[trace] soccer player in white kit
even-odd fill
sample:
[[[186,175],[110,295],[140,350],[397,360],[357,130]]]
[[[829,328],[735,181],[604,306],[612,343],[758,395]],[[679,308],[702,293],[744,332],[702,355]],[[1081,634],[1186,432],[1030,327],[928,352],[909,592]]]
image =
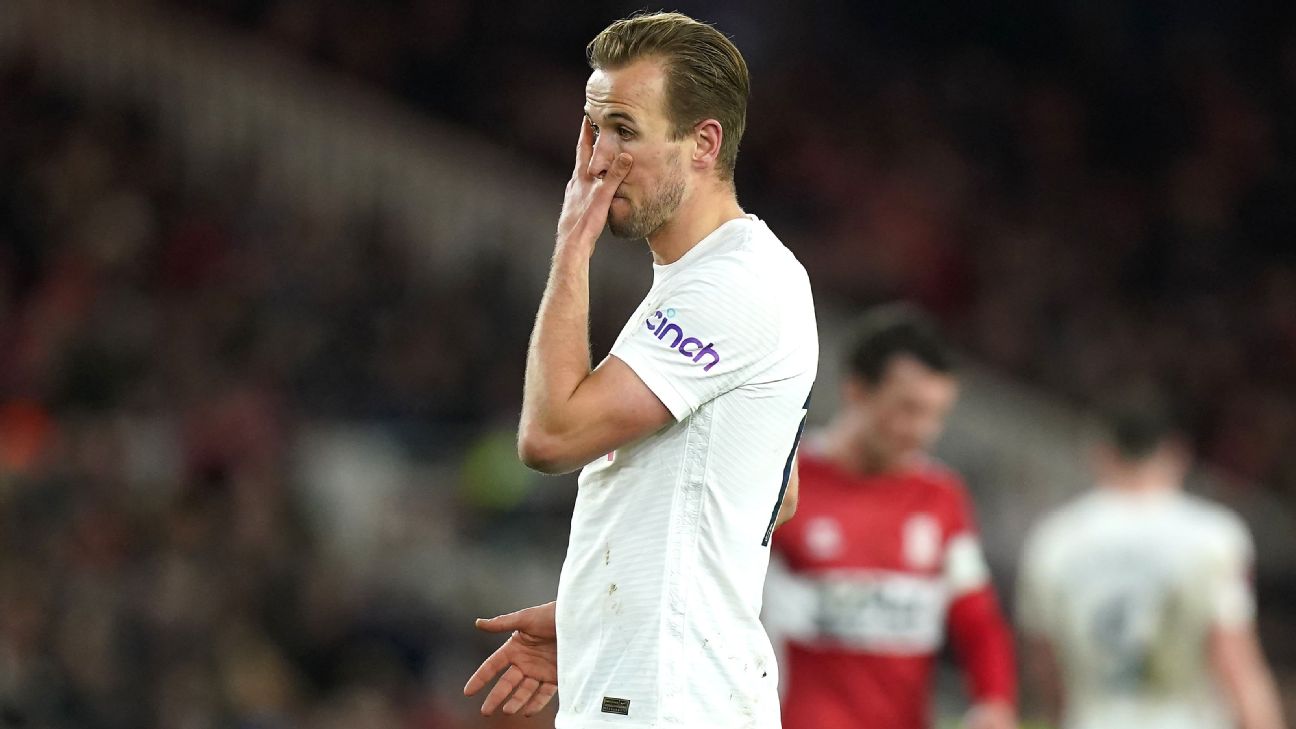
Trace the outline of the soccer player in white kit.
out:
[[[1223,507],[1181,491],[1188,464],[1187,449],[1173,433],[1165,408],[1144,397],[1131,397],[1108,415],[1109,436],[1096,454],[1100,486],[1047,517],[1031,533],[1025,545],[1018,589],[1019,614],[1029,666],[1023,675],[1040,677],[1051,719],[1067,729],[1227,729],[1281,729],[1282,723],[1275,685],[1259,647],[1254,626],[1255,605],[1249,576],[1252,559],[1251,537],[1241,519]]]
[[[583,466],[556,602],[477,623],[481,629],[513,634],[470,679],[464,692],[474,694],[502,672],[481,710],[533,714],[559,693],[558,729],[624,727],[774,729],[779,725],[775,656],[759,619],[771,532],[788,513],[795,484],[795,454],[817,365],[818,345],[810,286],[804,269],[765,224],[739,207],[732,178],[749,89],[746,64],[733,44],[714,28],[677,13],[655,13],[617,21],[587,47],[591,68],[575,169],[567,188],[551,269],[530,344],[519,436],[519,454],[530,467],[555,474]],[[646,238],[653,257],[654,282],[602,363],[591,371],[588,338],[588,263],[605,222],[618,238]]]

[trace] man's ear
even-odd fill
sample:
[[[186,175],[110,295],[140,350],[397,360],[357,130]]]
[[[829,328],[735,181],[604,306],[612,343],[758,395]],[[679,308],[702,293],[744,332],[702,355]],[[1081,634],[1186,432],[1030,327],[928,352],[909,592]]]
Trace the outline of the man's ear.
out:
[[[694,168],[699,170],[714,169],[717,164],[724,136],[724,131],[720,122],[714,119],[706,119],[695,125],[693,133],[694,146],[691,161]]]

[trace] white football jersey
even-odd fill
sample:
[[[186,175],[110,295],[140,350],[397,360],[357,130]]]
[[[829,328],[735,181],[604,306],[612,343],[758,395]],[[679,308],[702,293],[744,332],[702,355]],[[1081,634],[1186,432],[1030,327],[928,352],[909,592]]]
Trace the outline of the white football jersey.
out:
[[[610,354],[627,363],[675,416],[674,424],[598,459],[583,469],[557,599],[560,729],[615,726],[726,729],[773,729],[779,726],[776,665],[770,642],[759,620],[772,525],[781,500],[817,367],[818,342],[811,290],[805,270],[760,219],[750,216],[726,222],[673,264],[654,266],[654,284],[615,342]]]
[[[1056,652],[1066,695],[1065,729],[1110,729],[1118,726],[1145,729],[1223,729],[1234,725],[1208,665],[1208,637],[1211,626],[1238,627],[1253,621],[1255,608],[1249,573],[1253,554],[1249,533],[1238,517],[1223,507],[1174,490],[1137,494],[1099,488],[1061,509],[1038,526],[1026,541],[1018,593],[1020,621],[1025,632],[1047,638]]]

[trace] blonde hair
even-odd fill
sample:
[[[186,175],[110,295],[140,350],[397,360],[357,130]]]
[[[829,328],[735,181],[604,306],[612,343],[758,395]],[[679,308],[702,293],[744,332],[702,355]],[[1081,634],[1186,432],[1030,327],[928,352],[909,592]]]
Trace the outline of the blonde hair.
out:
[[[588,45],[586,51],[590,67],[597,70],[618,69],[644,58],[659,57],[664,63],[666,79],[666,110],[674,139],[681,139],[704,119],[716,119],[722,127],[723,133],[716,169],[722,180],[732,180],[740,141],[745,128],[746,107],[750,91],[750,79],[745,60],[732,42],[712,26],[676,12],[659,12],[635,15],[615,22],[598,34]]]

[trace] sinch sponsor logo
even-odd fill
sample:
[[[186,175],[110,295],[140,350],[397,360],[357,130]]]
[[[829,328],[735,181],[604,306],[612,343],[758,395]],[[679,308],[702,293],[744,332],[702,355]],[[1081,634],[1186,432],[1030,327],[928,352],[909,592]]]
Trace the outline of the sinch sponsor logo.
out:
[[[689,358],[695,363],[707,362],[703,366],[704,371],[708,371],[720,362],[720,356],[714,348],[714,343],[705,343],[696,337],[686,336],[681,326],[669,318],[668,314],[674,314],[674,309],[668,309],[666,315],[659,309],[645,323],[647,330],[670,348]]]

